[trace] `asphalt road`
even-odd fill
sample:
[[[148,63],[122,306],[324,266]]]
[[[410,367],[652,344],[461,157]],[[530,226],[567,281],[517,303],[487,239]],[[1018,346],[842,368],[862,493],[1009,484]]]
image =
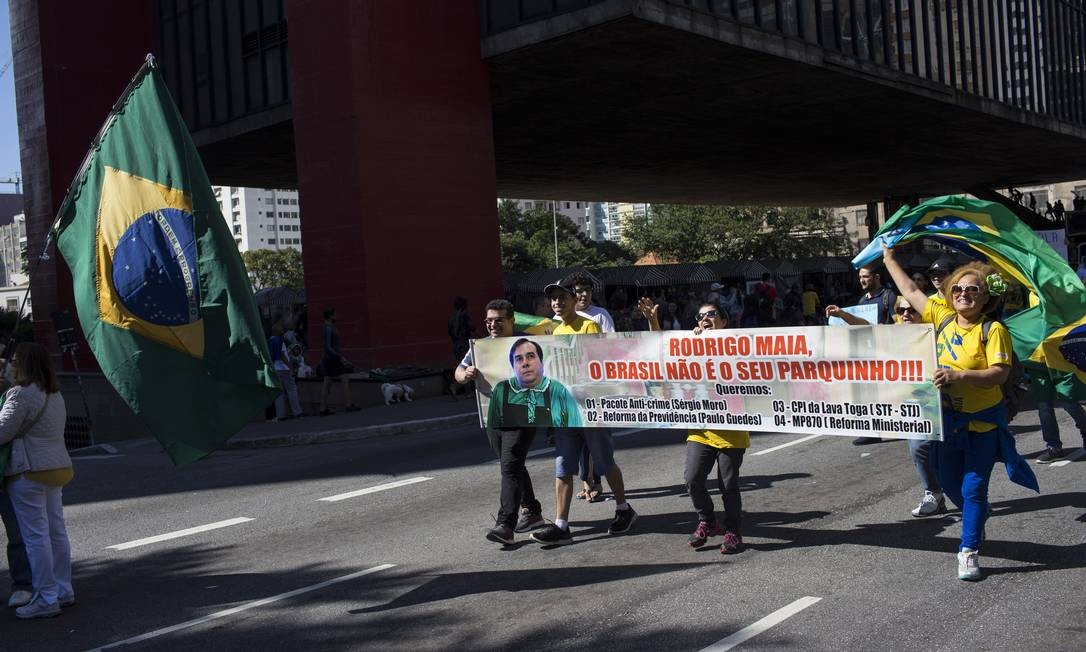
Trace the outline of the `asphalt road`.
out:
[[[67,520],[73,546],[78,604],[52,620],[18,622],[11,611],[0,615],[1,650],[280,650],[558,649],[695,650],[742,639],[739,650],[1083,650],[1086,567],[1086,457],[1058,466],[1035,466],[1044,492],[1039,496],[1010,483],[997,466],[991,492],[995,510],[980,559],[989,576],[977,584],[955,579],[959,514],[920,520],[909,516],[921,493],[903,441],[856,448],[840,437],[805,439],[798,435],[756,435],[742,467],[747,552],[723,557],[714,545],[694,551],[685,543],[697,520],[682,485],[683,435],[678,431],[623,431],[616,452],[640,518],[629,535],[607,536],[614,503],[575,503],[572,513],[575,545],[547,550],[527,539],[506,549],[483,538],[497,507],[498,469],[477,427],[332,444],[219,453],[190,467],[175,469],[151,441],[129,443],[117,457],[79,459],[75,481],[65,491]],[[546,516],[553,517],[553,460],[545,451],[529,464]],[[1035,411],[1016,419],[1020,451],[1034,453],[1041,449]],[[223,522],[224,526],[179,537],[124,546],[151,537]],[[401,483],[330,502],[320,499]],[[1075,430],[1060,412],[1064,433]]]

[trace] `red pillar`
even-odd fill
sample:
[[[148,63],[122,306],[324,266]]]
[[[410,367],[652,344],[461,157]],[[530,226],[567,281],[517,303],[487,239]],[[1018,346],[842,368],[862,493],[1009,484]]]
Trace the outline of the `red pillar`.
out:
[[[293,118],[300,199],[311,348],[319,348],[323,309],[336,308],[343,353],[357,365],[368,367],[402,363],[452,365],[452,350],[445,326],[455,295],[465,296],[480,334],[483,304],[501,294],[499,233],[497,228],[495,166],[488,71],[480,55],[478,0],[405,0],[394,2],[356,2],[349,0],[288,0]]]
[[[57,351],[51,316],[54,311],[67,309],[75,316],[71,279],[67,266],[55,252],[48,261],[36,262],[57,210],[94,137],[115,102],[154,46],[154,4],[145,0],[111,0],[107,12],[100,3],[57,0],[9,0],[17,109],[20,132],[20,154],[24,185],[28,254],[35,337]],[[96,365],[85,342],[81,348],[81,367],[95,369]]]

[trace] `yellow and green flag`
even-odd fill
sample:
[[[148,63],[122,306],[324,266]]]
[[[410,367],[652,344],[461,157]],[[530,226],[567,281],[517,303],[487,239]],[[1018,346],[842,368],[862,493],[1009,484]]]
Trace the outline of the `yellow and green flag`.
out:
[[[234,240],[224,220],[196,150],[153,60],[149,58],[115,105],[81,167],[60,209],[55,232],[58,248],[71,270],[80,325],[105,375],[178,465],[202,458],[218,448],[282,391],[272,366],[249,281]]]
[[[857,268],[881,257],[880,241],[892,246],[921,238],[930,238],[962,251],[971,257],[985,261],[1035,295],[1034,305],[1003,320],[1012,336],[1015,353],[1027,368],[1048,372],[1056,383],[1062,383],[1061,394],[1070,397],[1082,397],[1086,381],[1086,287],[1065,260],[1008,209],[997,203],[956,196],[944,196],[928,200],[914,207],[904,206],[892,216],[869,245],[852,262]],[[1031,374],[1037,381],[1041,374]]]

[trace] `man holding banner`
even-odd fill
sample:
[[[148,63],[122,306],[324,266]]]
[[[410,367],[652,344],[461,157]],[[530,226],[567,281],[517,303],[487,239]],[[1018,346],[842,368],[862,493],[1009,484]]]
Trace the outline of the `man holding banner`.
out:
[[[614,461],[613,437],[610,430],[597,428],[564,427],[554,429],[556,455],[556,517],[554,523],[532,534],[533,539],[547,545],[564,545],[572,543],[572,536],[567,521],[573,493],[573,477],[577,475],[581,449],[588,446],[596,470],[606,477],[616,501],[616,515],[609,529],[609,534],[619,534],[628,531],[637,518],[637,514],[625,499],[622,471]],[[576,313],[575,296],[571,289],[558,283],[552,283],[543,290],[551,303],[551,307],[562,322],[554,331],[554,335],[593,334],[600,332],[599,325]]]
[[[541,506],[534,493],[532,482],[525,465],[528,453],[536,432],[535,428],[511,427],[504,428],[494,425],[486,429],[488,440],[499,460],[501,473],[500,507],[494,527],[488,530],[486,536],[487,540],[508,545],[514,543],[514,532],[526,532],[543,525],[544,521],[541,515]],[[515,319],[514,306],[507,300],[495,300],[487,303],[484,323],[490,338],[506,337],[513,334]],[[478,370],[474,363],[473,350],[469,350],[454,373],[455,380],[461,384],[468,384],[478,377]]]

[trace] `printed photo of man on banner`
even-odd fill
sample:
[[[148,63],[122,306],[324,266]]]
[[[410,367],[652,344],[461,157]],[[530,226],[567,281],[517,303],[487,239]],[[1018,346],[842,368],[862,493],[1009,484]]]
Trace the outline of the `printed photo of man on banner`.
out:
[[[908,439],[941,440],[942,428],[939,393],[931,381],[936,368],[933,330],[930,324],[885,326],[805,327],[707,331],[700,334],[683,331],[638,332],[478,339],[472,342],[473,357],[482,377],[476,386],[482,427],[733,428],[763,431]]]

